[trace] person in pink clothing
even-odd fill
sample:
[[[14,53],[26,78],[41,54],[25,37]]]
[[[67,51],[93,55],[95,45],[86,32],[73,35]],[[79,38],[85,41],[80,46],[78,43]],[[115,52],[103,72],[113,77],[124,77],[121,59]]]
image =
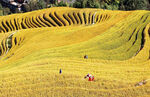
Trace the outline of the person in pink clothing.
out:
[[[88,74],[83,78],[88,78],[88,81],[94,81],[94,76],[90,74]]]

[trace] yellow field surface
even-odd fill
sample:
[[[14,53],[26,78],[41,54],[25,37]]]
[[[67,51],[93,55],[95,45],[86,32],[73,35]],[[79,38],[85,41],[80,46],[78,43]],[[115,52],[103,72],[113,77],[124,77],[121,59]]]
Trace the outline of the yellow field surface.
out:
[[[0,97],[150,97],[150,12],[141,10],[133,11],[116,11],[97,9],[79,9],[63,7],[59,7],[57,8],[50,8],[21,14],[17,14],[6,16],[1,16],[0,19],[0,86]],[[89,73],[95,76],[95,80],[91,82],[83,77]],[[139,82],[145,80],[146,80],[146,84],[136,87],[135,85]],[[84,59],[84,55],[88,55],[88,59]],[[60,69],[62,69],[62,74],[58,74]]]

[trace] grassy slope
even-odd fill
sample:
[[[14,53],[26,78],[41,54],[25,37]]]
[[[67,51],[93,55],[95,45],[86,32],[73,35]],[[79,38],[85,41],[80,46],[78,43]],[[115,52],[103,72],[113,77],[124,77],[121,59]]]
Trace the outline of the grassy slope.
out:
[[[3,29],[0,34],[0,40],[5,42],[6,38],[9,34],[14,32],[15,30],[20,29],[13,35],[12,42],[12,47],[6,55],[7,47],[3,45],[0,46],[5,48],[5,49],[0,61],[0,96],[4,97],[11,96],[32,96],[55,96],[70,96],[81,97],[85,96],[90,97],[94,96],[101,97],[138,97],[150,96],[150,86],[149,81],[146,85],[139,87],[135,87],[134,85],[141,80],[150,78],[150,72],[149,49],[149,33],[148,35],[150,17],[149,16],[149,11],[133,11],[129,12],[115,11],[106,11],[94,9],[86,9],[80,10],[72,8],[52,8],[28,13],[2,17],[1,22],[4,22],[0,24],[2,29]],[[92,73],[95,77],[95,82],[89,82],[83,77],[88,73]],[[92,25],[92,16],[96,11],[95,20],[96,24]],[[141,47],[142,39],[145,39],[144,48],[138,52]],[[18,17],[16,25],[12,20],[17,16]],[[83,59],[83,57],[86,53],[89,57],[88,59]],[[59,69],[62,68],[62,75],[59,74]],[[66,15],[67,20],[62,16]],[[142,38],[142,32],[145,35]],[[39,16],[42,18],[35,18]],[[85,19],[83,13],[85,13]],[[7,23],[5,21],[11,21]],[[24,26],[19,25],[23,24]]]

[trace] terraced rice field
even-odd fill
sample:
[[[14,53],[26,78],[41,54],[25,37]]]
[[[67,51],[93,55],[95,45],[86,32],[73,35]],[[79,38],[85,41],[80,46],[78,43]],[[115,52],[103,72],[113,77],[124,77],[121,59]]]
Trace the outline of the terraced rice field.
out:
[[[115,11],[96,9],[80,9],[60,7],[61,8],[52,8],[20,14],[16,14],[7,16],[1,16],[0,19],[0,86],[0,97],[70,97],[140,97],[150,97],[150,82],[148,81],[150,78],[150,11]],[[84,78],[84,76],[89,73],[95,76],[95,81],[91,82]],[[147,80],[147,83],[137,87],[134,85],[143,80]],[[84,55],[88,55],[88,59],[84,59]],[[62,69],[62,74],[58,74],[60,69]]]

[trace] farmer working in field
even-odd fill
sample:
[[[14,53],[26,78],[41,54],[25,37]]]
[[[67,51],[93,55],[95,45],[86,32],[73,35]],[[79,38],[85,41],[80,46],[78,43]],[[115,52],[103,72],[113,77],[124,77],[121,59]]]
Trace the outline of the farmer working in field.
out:
[[[62,72],[61,68],[59,71],[60,75]]]
[[[88,59],[88,55],[86,55],[85,54],[84,59]]]
[[[147,80],[144,80],[134,85],[137,86],[135,87],[145,85],[147,82]]]
[[[83,78],[88,78],[88,81],[94,81],[94,76],[90,74],[88,74]]]

